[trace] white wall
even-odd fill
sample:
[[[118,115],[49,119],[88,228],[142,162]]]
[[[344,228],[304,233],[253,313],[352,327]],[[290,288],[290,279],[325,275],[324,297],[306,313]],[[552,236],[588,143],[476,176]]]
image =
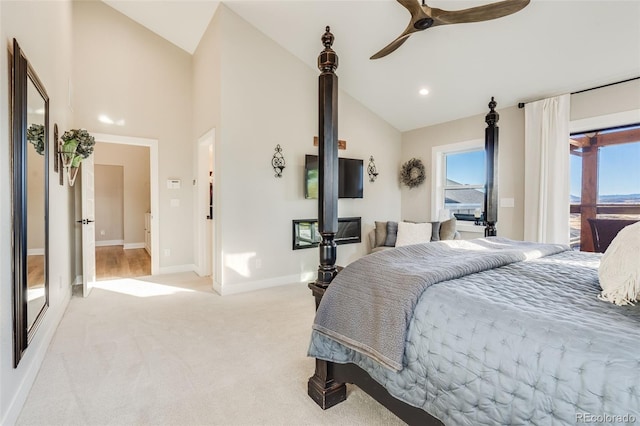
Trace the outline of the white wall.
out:
[[[580,93],[571,96],[571,109],[570,118],[572,121],[613,114],[617,114],[640,109],[640,80],[634,80],[625,83],[614,85]]]
[[[95,164],[94,166],[95,214],[95,234],[96,246],[109,245],[122,245],[124,242],[124,171],[122,166]]]
[[[222,281],[222,242],[224,235],[221,222],[218,218],[220,207],[220,193],[217,189],[219,184],[220,174],[218,170],[222,163],[216,151],[220,144],[215,142],[216,136],[222,132],[221,120],[222,76],[222,45],[220,14],[216,13],[206,30],[192,58],[192,68],[193,82],[192,86],[193,118],[192,124],[193,130],[194,156],[193,161],[194,169],[194,176],[199,184],[208,187],[208,183],[195,175],[198,170],[198,165],[203,163],[196,157],[199,155],[198,140],[211,130],[214,138],[213,153],[213,176],[216,189],[213,194],[214,216],[213,224],[207,224],[211,228],[213,245],[212,263],[213,279],[219,288]],[[194,204],[193,229],[195,237],[194,244],[194,251],[198,252],[205,244],[209,244],[208,240],[199,233],[198,225],[201,221],[200,213]],[[207,260],[202,259],[197,267],[201,270],[206,269]],[[207,190],[200,187],[196,188],[200,195]]]
[[[523,172],[525,163],[524,150],[524,109],[519,109],[515,106],[505,107],[501,106],[498,98],[499,126],[499,198],[514,198],[515,207],[511,208],[499,207],[497,228],[499,235],[519,240],[523,238],[524,214],[524,179]],[[431,164],[431,147],[475,139],[484,139],[484,114],[449,122],[405,132],[402,136],[402,162],[414,157],[421,158],[425,164]],[[571,120],[578,120],[632,111],[636,111],[632,116],[640,117],[637,112],[640,109],[640,81],[634,81],[571,95]],[[402,219],[421,221],[428,220],[431,214],[431,182],[427,180],[427,184],[416,189],[402,188]],[[465,234],[466,238],[478,237],[474,234]],[[616,125],[633,123],[627,122]]]
[[[50,99],[50,135],[53,135],[53,124],[57,123],[61,132],[71,127],[71,113],[67,104],[68,83],[71,75],[71,4],[67,2],[43,2],[1,1],[0,6],[0,34],[3,46],[0,50],[0,93],[0,145],[0,233],[3,237],[0,241],[0,341],[0,424],[14,424],[44,356],[47,346],[68,303],[73,275],[73,260],[69,253],[73,251],[72,236],[74,228],[70,212],[73,206],[73,194],[69,186],[58,186],[58,176],[53,171],[53,155],[49,160],[50,179],[49,226],[50,238],[49,266],[50,278],[50,306],[41,325],[16,369],[13,368],[12,316],[11,227],[11,185],[9,80],[8,51],[15,37],[44,85]]]
[[[123,172],[122,217],[121,238],[124,242],[125,246],[133,244],[143,244],[145,240],[144,216],[146,212],[150,211],[150,172],[149,147],[97,142],[94,153],[96,165],[102,165],[121,166]],[[96,240],[118,240],[107,235],[101,238],[98,220],[98,212],[96,212]],[[96,186],[100,177],[96,174]],[[97,208],[101,207],[96,203]]]
[[[221,4],[195,56],[194,71],[196,76],[203,74],[200,68],[220,71],[211,78],[220,78],[220,82],[210,85],[203,98],[219,90],[220,106],[211,102],[208,106],[196,93],[193,104],[209,108],[205,111],[194,108],[201,115],[195,127],[199,133],[216,126],[215,164],[214,168],[216,187],[216,217],[222,232],[217,234],[220,269],[216,278],[218,289],[225,293],[295,281],[313,279],[319,260],[317,249],[292,251],[292,219],[317,218],[317,201],[304,199],[303,190],[304,154],[318,153],[312,138],[318,134],[317,78],[320,72],[310,68]],[[374,154],[380,174],[376,183],[365,182],[364,199],[339,200],[339,216],[362,216],[364,238],[375,220],[397,220],[400,215],[400,199],[398,179],[400,133],[346,94],[339,92],[339,138],[347,141],[347,151],[340,151],[340,156],[366,160]],[[338,264],[346,264],[365,254],[367,249],[365,238],[361,244],[338,246]],[[270,163],[276,144],[281,144],[286,164],[282,179],[275,178]],[[205,50],[202,46],[212,46],[212,50]],[[319,27],[318,40],[324,29]],[[318,53],[323,48],[318,41]]]
[[[159,227],[160,268],[166,270],[191,270],[194,262],[192,223],[193,211],[193,189],[191,183],[193,169],[192,96],[192,67],[190,55],[101,2],[73,2],[74,34],[74,124],[95,133],[157,139],[159,156]],[[174,178],[182,180],[182,189],[172,190],[167,188],[166,181]],[[106,124],[98,119],[103,115],[109,117],[115,124]],[[179,206],[171,207],[171,199],[178,200]],[[163,255],[168,249],[170,256]]]

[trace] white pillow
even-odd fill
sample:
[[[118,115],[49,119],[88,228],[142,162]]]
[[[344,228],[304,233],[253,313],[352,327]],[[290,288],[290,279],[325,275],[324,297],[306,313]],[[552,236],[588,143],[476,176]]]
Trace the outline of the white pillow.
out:
[[[613,240],[602,257],[599,269],[599,278],[602,291],[598,297],[602,300],[608,301],[620,305],[632,304],[640,298],[640,221],[622,229]]]
[[[420,223],[398,222],[398,230],[397,234],[396,247],[415,244],[430,242],[432,234],[432,223]]]

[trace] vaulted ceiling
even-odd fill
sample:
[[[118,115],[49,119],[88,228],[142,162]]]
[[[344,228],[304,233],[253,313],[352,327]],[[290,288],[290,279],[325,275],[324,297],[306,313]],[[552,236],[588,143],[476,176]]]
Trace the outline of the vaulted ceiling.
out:
[[[396,51],[381,59],[373,60],[368,58],[398,36],[409,23],[409,12],[394,0],[322,0],[248,1],[236,0],[223,3],[285,49],[315,69],[317,56],[322,48],[320,38],[327,24],[335,36],[334,48],[340,58],[339,75],[340,87],[399,130],[404,131],[485,112],[490,96],[495,96],[500,108],[559,94],[571,92],[640,76],[640,0],[613,1],[581,0],[534,0],[518,13],[491,21],[435,27],[415,34]],[[157,0],[102,0],[111,6],[190,53],[194,51],[220,2],[206,0],[161,1]],[[486,1],[432,0],[427,5],[447,9],[458,9],[490,3]],[[430,91],[425,97],[418,93],[423,87]]]

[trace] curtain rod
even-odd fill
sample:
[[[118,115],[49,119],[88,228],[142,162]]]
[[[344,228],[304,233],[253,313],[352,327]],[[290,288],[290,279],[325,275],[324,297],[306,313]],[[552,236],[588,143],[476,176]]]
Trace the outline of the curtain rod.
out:
[[[624,83],[631,81],[640,79],[640,76],[636,76],[638,77],[634,77],[620,81],[610,83],[598,86],[569,93],[572,95],[602,88],[619,84]],[[524,108],[525,104],[530,102],[534,102],[535,101],[530,101],[528,102],[522,102],[518,103],[518,108]]]

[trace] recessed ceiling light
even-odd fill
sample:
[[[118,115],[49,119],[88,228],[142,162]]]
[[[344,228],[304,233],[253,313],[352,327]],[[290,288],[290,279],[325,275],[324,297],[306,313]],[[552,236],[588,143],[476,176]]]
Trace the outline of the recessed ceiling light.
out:
[[[423,96],[426,96],[429,92],[429,90],[425,88],[421,88],[423,89],[420,89],[419,94]]]

